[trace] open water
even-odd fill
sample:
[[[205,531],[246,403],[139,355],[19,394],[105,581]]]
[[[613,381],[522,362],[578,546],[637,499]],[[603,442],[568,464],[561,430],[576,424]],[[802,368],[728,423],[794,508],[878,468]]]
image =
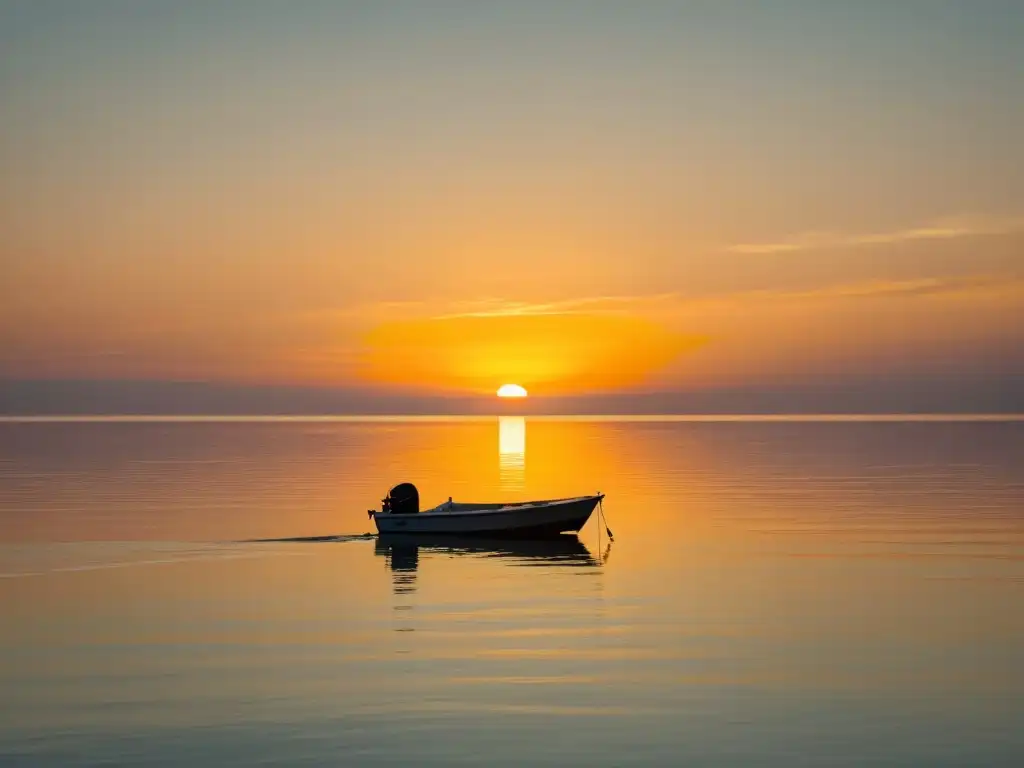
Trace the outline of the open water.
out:
[[[0,761],[1,765],[480,765],[497,766],[856,765],[1007,766],[1024,764],[1024,421],[816,421],[549,419],[0,422]],[[545,498],[603,492],[612,541],[594,518],[580,535],[555,544],[482,542],[473,546],[388,546],[375,541],[366,511],[400,480],[418,484],[425,507],[443,501]]]

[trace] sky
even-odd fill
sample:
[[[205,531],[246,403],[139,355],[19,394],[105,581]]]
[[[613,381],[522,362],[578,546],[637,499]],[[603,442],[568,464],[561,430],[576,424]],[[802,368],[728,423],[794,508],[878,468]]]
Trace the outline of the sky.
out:
[[[260,409],[417,410],[491,396],[502,382],[522,383],[537,408],[598,403],[617,409],[1024,410],[1024,370],[1024,4],[1008,1],[583,2],[109,1],[0,1],[0,412],[230,409],[238,401]]]

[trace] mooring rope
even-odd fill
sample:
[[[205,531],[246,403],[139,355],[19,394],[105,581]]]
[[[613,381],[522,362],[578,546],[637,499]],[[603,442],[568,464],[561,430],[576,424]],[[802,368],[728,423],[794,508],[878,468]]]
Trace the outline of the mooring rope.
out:
[[[603,506],[603,499],[599,499],[599,514],[602,519],[609,541],[614,541],[613,533],[608,526],[606,514],[604,513]]]

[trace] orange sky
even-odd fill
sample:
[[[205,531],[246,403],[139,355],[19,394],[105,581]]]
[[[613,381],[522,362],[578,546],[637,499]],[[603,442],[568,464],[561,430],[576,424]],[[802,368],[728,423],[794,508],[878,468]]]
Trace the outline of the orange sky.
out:
[[[410,7],[359,12],[347,5],[214,14],[201,8],[117,17],[98,7],[17,5],[2,12],[0,87],[6,114],[0,137],[0,377],[19,379],[156,379],[394,389],[430,394],[492,391],[505,380],[523,383],[535,395],[728,387],[838,376],[932,375],[937,361],[950,370],[1024,371],[1024,151],[1024,115],[1016,89],[1024,14],[994,7],[971,18],[938,10],[925,28],[901,8],[841,9],[794,1],[737,15],[712,8],[608,7],[584,15],[538,5],[457,13],[442,2],[430,15]]]

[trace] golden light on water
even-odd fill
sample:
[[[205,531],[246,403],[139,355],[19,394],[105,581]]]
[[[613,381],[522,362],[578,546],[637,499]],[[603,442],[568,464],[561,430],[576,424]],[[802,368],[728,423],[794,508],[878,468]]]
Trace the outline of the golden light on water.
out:
[[[526,422],[524,417],[518,416],[500,416],[499,421],[499,468],[500,482],[503,489],[510,490],[522,490],[525,485],[525,454]]]
[[[517,384],[503,384],[497,391],[497,396],[504,398],[520,398],[527,397],[528,394],[526,389]]]

